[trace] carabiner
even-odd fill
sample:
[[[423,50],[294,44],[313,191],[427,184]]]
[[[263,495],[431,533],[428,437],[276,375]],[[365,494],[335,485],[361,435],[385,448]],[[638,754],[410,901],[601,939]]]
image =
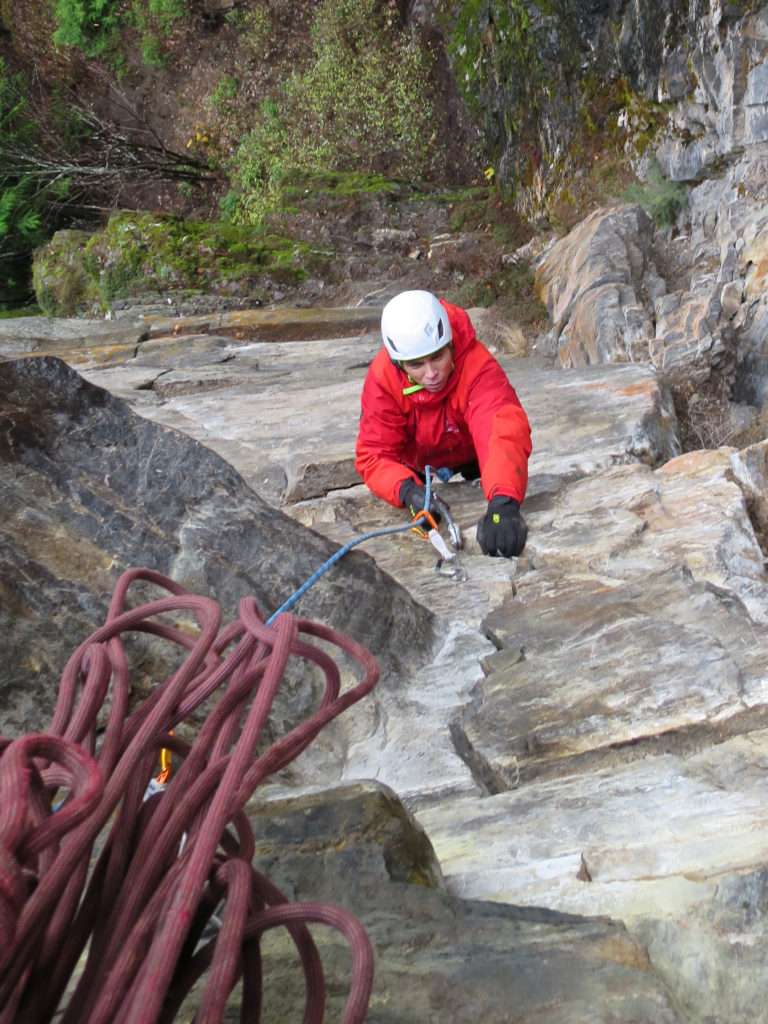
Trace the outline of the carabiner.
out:
[[[428,509],[422,509],[414,515],[412,519],[412,531],[425,540],[428,540],[430,531],[439,529],[437,523]],[[426,523],[426,527],[422,524],[422,523]]]

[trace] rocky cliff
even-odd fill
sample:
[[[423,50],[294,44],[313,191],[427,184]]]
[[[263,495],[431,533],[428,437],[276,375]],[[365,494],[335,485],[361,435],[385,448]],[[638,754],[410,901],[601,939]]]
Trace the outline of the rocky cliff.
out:
[[[646,185],[634,200],[601,206],[559,233],[547,222],[523,247],[515,236],[482,254],[501,274],[530,261],[550,322],[514,321],[508,306],[470,310],[480,336],[496,350],[530,415],[534,435],[525,554],[508,562],[482,557],[473,538],[483,496],[458,478],[440,488],[466,534],[463,584],[436,573],[429,547],[408,534],[370,541],[307,599],[307,610],[343,625],[374,649],[386,668],[378,691],[260,796],[250,813],[263,819],[258,857],[294,894],[347,900],[368,926],[380,957],[370,1021],[482,1020],[656,1022],[765,1021],[768,710],[766,550],[768,449],[762,417],[766,384],[764,272],[768,7],[754,3],[638,3],[525,4],[540,45],[533,81],[556,66],[535,118],[503,136],[503,165],[550,201],[585,182],[573,154],[557,163],[584,127],[584,91],[596,66],[622,88],[605,108]],[[465,284],[482,235],[421,211],[417,229],[399,205],[396,221],[361,227],[341,286],[346,308],[261,310],[164,317],[156,305],[114,311],[115,320],[10,322],[2,326],[3,485],[4,729],[44,725],[54,669],[88,627],[119,567],[148,559],[193,587],[230,599],[253,587],[268,607],[340,542],[398,518],[357,483],[351,463],[362,377],[378,343],[376,324],[382,298],[407,282],[449,290]],[[271,952],[276,985],[269,1020],[296,1015],[285,956]],[[484,80],[496,108],[511,110],[518,99],[498,72]],[[429,25],[431,4],[406,4],[410,18]],[[340,980],[346,965],[332,943],[324,952]],[[288,722],[302,701],[298,686],[280,713]],[[496,4],[485,4],[485,44]]]

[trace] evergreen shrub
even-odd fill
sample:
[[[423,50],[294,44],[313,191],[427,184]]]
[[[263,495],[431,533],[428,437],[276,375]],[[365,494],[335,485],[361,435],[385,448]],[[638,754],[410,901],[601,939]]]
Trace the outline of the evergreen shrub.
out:
[[[223,210],[241,223],[259,224],[280,202],[285,179],[297,171],[318,172],[353,170],[387,172],[395,168],[410,178],[428,177],[440,161],[436,143],[431,54],[415,33],[401,27],[395,0],[323,0],[317,10],[311,31],[313,54],[308,66],[295,72],[274,99],[264,103],[254,128],[242,140],[231,166],[233,190],[224,202]]]

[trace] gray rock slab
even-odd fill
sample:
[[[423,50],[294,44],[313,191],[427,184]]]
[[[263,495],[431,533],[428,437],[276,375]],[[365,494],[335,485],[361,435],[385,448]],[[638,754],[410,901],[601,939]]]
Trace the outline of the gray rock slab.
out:
[[[615,760],[617,751],[630,744],[629,756],[635,756],[640,742],[705,725],[710,728],[746,711],[746,692],[765,685],[768,648],[742,604],[711,585],[695,582],[686,570],[674,569],[623,585],[598,576],[564,577],[553,571],[521,577],[517,594],[491,615],[486,623],[498,642],[522,655],[514,664],[486,662],[491,674],[476,689],[473,705],[455,725],[467,759],[475,764],[477,773],[497,789],[511,787],[542,773],[561,773],[603,759]]]
[[[154,338],[171,334],[195,334],[202,333],[225,334],[240,340],[278,341],[293,341],[358,335],[377,329],[380,321],[380,308],[361,306],[356,308],[315,307],[311,308],[282,307],[274,309],[250,309],[187,317],[146,317],[150,337]]]
[[[194,338],[190,353],[185,352],[183,338],[142,345],[135,358],[126,363],[124,380],[117,369],[92,367],[83,370],[88,379],[128,398],[142,414],[168,426],[177,426],[228,459],[258,492],[274,503],[305,501],[360,482],[352,463],[359,416],[359,398],[366,369],[380,342],[370,333],[359,338],[293,343],[232,343]],[[567,374],[503,355],[501,359],[534,424],[534,452],[530,473],[551,479],[532,484],[532,489],[556,487],[558,479],[570,479],[619,462],[646,461],[654,465],[677,452],[676,423],[669,399],[649,368],[638,366],[595,367]],[[149,391],[143,370],[150,355],[159,372]]]
[[[257,833],[257,862],[290,897],[328,900],[352,910],[366,926],[376,957],[374,986],[367,1020],[372,1024],[407,1024],[442,1019],[462,1024],[478,1021],[501,1024],[513,1019],[521,1024],[595,1024],[676,1024],[680,1020],[640,947],[620,925],[604,920],[456,899],[441,889],[427,839],[387,790],[363,785],[326,794],[252,805],[251,818]],[[303,987],[291,946],[278,936],[264,944],[265,969],[264,1020],[275,1023],[301,1018]],[[338,1020],[346,994],[350,960],[345,946],[331,931],[314,929],[328,983],[328,1018]]]
[[[352,459],[363,375],[379,343],[375,337],[297,343],[232,343],[231,350],[212,339],[209,350],[204,336],[189,336],[194,345],[186,366],[157,376],[152,392],[143,387],[130,400],[140,414],[181,430],[210,447],[236,467],[259,493],[273,501],[299,501],[290,508],[294,517],[342,545],[367,530],[402,524],[402,515],[358,486]],[[394,688],[384,684],[367,712],[332,727],[329,760],[344,748],[343,779],[377,778],[413,802],[427,802],[479,789],[471,768],[457,754],[449,722],[466,703],[472,686],[480,679],[479,661],[493,649],[477,630],[484,615],[502,600],[525,563],[481,557],[474,541],[475,524],[486,508],[480,490],[455,480],[441,490],[466,535],[467,549],[461,556],[470,578],[460,586],[434,572],[435,552],[408,533],[369,541],[364,549],[442,622],[442,643],[429,670],[404,669]],[[501,357],[533,421],[535,450],[531,465],[531,501],[546,506],[567,481],[620,463],[662,460],[675,450],[675,421],[651,370],[637,366],[596,367],[568,373]],[[169,356],[170,365],[184,357],[184,337],[171,336],[144,344],[128,369],[135,374],[146,353]],[[112,370],[91,369],[87,377],[117,391],[120,377]],[[317,748],[296,767],[297,777],[308,781],[319,765]],[[229,373],[241,375],[234,386],[218,386]],[[233,357],[216,366],[223,352]],[[208,380],[217,390],[203,390]]]
[[[656,332],[649,348],[650,359],[667,380],[675,380],[680,385],[693,382],[701,383],[709,378],[712,367],[720,365],[726,357],[730,340],[719,321],[721,309],[720,296],[723,282],[716,278],[701,288],[702,294],[688,293],[671,308],[656,303]]]
[[[508,594],[521,560],[489,559],[481,555],[474,539],[475,524],[487,505],[479,488],[458,479],[440,486],[440,492],[465,533],[465,546],[459,556],[468,578],[459,584],[437,572],[435,549],[409,531],[367,540],[363,548],[426,608],[436,615],[438,640],[429,665],[404,665],[396,677],[383,679],[364,715],[356,715],[354,729],[346,719],[330,725],[329,733],[342,732],[335,745],[346,752],[342,776],[346,780],[373,778],[393,788],[412,805],[448,798],[454,794],[481,791],[468,765],[458,756],[449,725],[453,716],[467,703],[473,685],[483,677],[479,663],[495,649],[479,629],[483,616]],[[377,500],[362,486],[293,505],[291,515],[319,530],[338,543],[345,543],[367,531],[407,524],[404,514]],[[300,760],[297,767],[306,782],[311,782],[314,766],[305,767]]]
[[[734,450],[725,448],[714,451],[691,452],[676,458],[654,471],[642,465],[618,466],[601,474],[575,481],[548,509],[532,516],[533,529],[526,553],[539,568],[556,564],[570,572],[598,572],[617,579],[639,578],[675,563],[685,564],[696,578],[729,589],[742,600],[757,623],[768,622],[765,561],[752,521],[754,503],[748,485],[737,482],[739,460]]]
[[[44,726],[54,699],[56,682],[72,649],[101,623],[117,576],[128,567],[147,566],[169,575],[194,593],[209,594],[221,603],[225,615],[233,615],[241,596],[254,595],[266,613],[273,611],[337,549],[334,544],[264,503],[218,455],[175,431],[168,430],[134,414],[124,402],[91,385],[59,359],[44,357],[0,363],[0,488],[5,517],[0,527],[0,583],[4,597],[0,608],[3,663],[2,682],[2,730],[13,734]],[[353,552],[303,597],[298,612],[344,628],[388,663],[394,652],[408,664],[426,656],[432,637],[431,616],[362,552]]]
[[[533,433],[533,453],[529,468],[532,479],[539,475],[569,479],[585,476],[619,463],[643,462],[654,466],[679,452],[676,420],[668,393],[660,385],[653,370],[641,365],[605,366],[565,372],[531,367],[500,357],[502,362],[528,413]]]
[[[763,557],[753,523],[768,523],[766,453],[762,447],[676,456],[676,423],[667,394],[650,368],[627,363],[567,371],[501,355],[534,427],[534,451],[526,513],[531,531],[524,558],[486,559],[478,551],[473,531],[486,505],[480,489],[456,478],[440,488],[467,537],[462,557],[469,579],[460,586],[434,572],[434,552],[409,533],[369,541],[363,549],[401,587],[373,605],[361,578],[369,563],[362,555],[349,555],[356,607],[342,609],[343,627],[361,637],[371,632],[390,661],[374,696],[327,730],[291,768],[292,786],[372,778],[397,790],[426,827],[451,883],[483,898],[648,920],[680,921],[713,899],[711,880],[759,869],[763,828],[749,766],[742,792],[730,787],[717,756],[743,731],[746,743],[764,723],[768,694],[761,626],[768,618]],[[151,453],[175,427],[223,457],[251,487],[273,504],[288,501],[292,519],[326,536],[328,551],[368,529],[403,523],[402,513],[372,498],[350,471],[363,375],[379,343],[374,333],[305,341],[253,341],[209,324],[175,332],[168,325],[135,348],[72,351],[88,378],[125,397],[142,420],[120,405],[123,426],[98,433],[103,412],[73,429],[47,415],[72,447],[81,442],[93,463],[117,452],[152,471]],[[22,625],[31,607],[46,641],[52,633],[80,634],[80,621],[99,622],[100,603],[124,554],[106,551],[97,531],[69,530],[71,494],[61,482],[77,463],[68,454],[55,481],[28,462],[16,462],[29,497],[9,507],[16,534],[7,551],[4,601]],[[265,506],[220,483],[218,473],[174,447],[163,457],[183,476],[210,475],[212,493],[191,494],[171,535],[171,573],[215,592],[231,566],[235,583],[252,593],[261,551],[248,540],[253,522],[266,523]],[[438,963],[437,989],[458,1000],[452,977],[470,978],[460,964],[475,957],[455,927],[451,943],[438,938],[446,910],[458,921],[456,903],[437,889],[417,909],[408,896],[372,917],[387,924],[377,941],[393,955],[375,1011],[383,1021],[407,1019],[393,995],[402,985],[416,1020],[445,1012],[423,965]],[[561,948],[548,930],[540,933],[545,964],[515,967],[516,977],[544,980],[531,1006],[565,1024],[588,1012],[551,986],[559,969],[569,988],[611,1018],[613,996],[588,994],[571,972],[569,957],[586,932],[573,932]],[[144,537],[156,520],[122,483],[122,469],[113,472],[120,504],[109,522],[122,523],[149,560],[169,540],[160,529],[153,548]],[[493,971],[503,975],[521,912],[507,909],[494,922],[498,940],[467,923],[468,933],[491,949]],[[72,490],[80,506],[113,509],[103,478],[82,484],[77,470]],[[429,950],[413,973],[390,935],[409,915],[409,947]],[[12,656],[47,680],[55,679],[52,663],[27,644]],[[659,873],[642,842],[658,821],[669,824]],[[30,557],[18,562],[18,538],[50,553],[44,571]],[[502,1020],[517,996],[502,987],[486,1018]],[[715,827],[731,801],[734,836],[720,842]],[[289,550],[298,543],[283,517],[264,528],[279,528]],[[713,778],[712,821],[695,814],[697,800],[708,800]],[[647,819],[631,815],[647,791],[654,792]],[[686,783],[681,774],[695,755],[706,759]],[[28,700],[41,702],[43,682],[34,677]],[[682,873],[675,874],[676,832],[679,824]],[[644,1019],[646,1003],[636,1004],[628,1020]],[[34,605],[50,589],[57,607]],[[99,582],[94,592],[77,573]],[[326,596],[339,598],[330,579]],[[346,956],[331,943],[331,958]]]
[[[588,773],[533,782],[518,789],[482,799],[467,797],[446,805],[417,810],[417,817],[432,841],[450,890],[461,897],[547,907],[573,913],[605,914],[632,924],[641,919],[685,921],[695,908],[707,906],[721,880],[739,871],[755,870],[768,861],[768,830],[765,779],[768,736],[763,730],[689,753],[664,753],[627,765],[618,764]]]
[[[259,493],[275,503],[307,499],[360,481],[354,470],[354,441],[359,413],[359,395],[365,370],[378,345],[371,336],[346,340],[282,343],[243,343],[194,337],[187,353],[184,337],[157,339],[150,351],[144,346],[126,370],[145,365],[149,357],[158,370],[152,394],[136,394],[133,400],[141,414],[169,426],[176,426],[215,450],[235,466]],[[88,378],[131,398],[129,390],[114,372],[91,369]]]
[[[226,336],[210,334],[198,335],[170,335],[143,341],[131,362],[144,366],[165,369],[172,368],[180,372],[202,368],[207,368],[235,360],[237,351],[243,345]]]
[[[83,347],[118,345],[135,346],[148,335],[148,326],[140,322],[57,318],[40,316],[0,319],[0,356],[14,357],[26,352],[43,351],[73,347]]]
[[[768,918],[766,911],[768,892],[768,871],[763,867],[756,870],[723,877],[718,881],[710,900],[698,906],[682,920],[646,920],[638,923],[632,932],[647,949],[658,974],[663,978],[674,997],[675,1005],[692,1021],[764,1021],[766,1014],[764,991],[765,964],[768,953]]]
[[[482,774],[465,750],[452,721],[468,703],[473,685],[480,680],[479,660],[493,650],[476,632],[485,614],[502,602],[513,586],[526,579],[530,559],[497,560],[483,557],[475,542],[475,527],[487,504],[480,489],[458,478],[438,488],[465,534],[466,546],[460,557],[469,579],[459,585],[434,573],[435,553],[408,533],[367,541],[366,550],[429,609],[439,615],[444,645],[428,669],[404,674],[394,693],[383,686],[376,697],[376,713],[366,727],[345,739],[346,759],[343,778],[373,777],[391,786],[412,804],[431,802],[464,792],[477,792]],[[561,488],[568,495],[568,480],[591,472],[600,480],[600,469],[641,458],[656,459],[674,442],[673,421],[666,416],[662,394],[651,372],[639,367],[613,367],[575,372],[549,371],[512,360],[506,365],[534,424],[536,450],[531,465],[531,508],[548,508]],[[342,544],[367,531],[402,522],[402,514],[373,498],[362,487],[294,505],[292,515]],[[571,422],[558,433],[551,412],[555,409]],[[539,558],[544,539],[528,542],[535,559]],[[640,520],[627,512],[637,533],[643,528]],[[648,466],[635,464],[639,472],[650,474]],[[531,523],[548,514],[532,512]]]

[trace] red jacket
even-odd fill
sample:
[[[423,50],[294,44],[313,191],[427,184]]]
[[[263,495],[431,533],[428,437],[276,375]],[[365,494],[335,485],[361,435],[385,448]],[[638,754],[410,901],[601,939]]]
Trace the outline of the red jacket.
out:
[[[400,506],[399,489],[404,479],[413,478],[426,466],[455,468],[475,460],[480,464],[482,488],[488,500],[499,494],[523,501],[527,484],[527,464],[531,449],[530,429],[527,417],[501,366],[478,340],[466,311],[441,300],[448,314],[452,330],[455,367],[444,389],[433,394],[424,389],[405,396],[402,391],[410,384],[406,373],[392,362],[386,350],[382,347],[368,370],[362,394],[362,412],[356,450],[356,469],[372,492],[393,505]]]

